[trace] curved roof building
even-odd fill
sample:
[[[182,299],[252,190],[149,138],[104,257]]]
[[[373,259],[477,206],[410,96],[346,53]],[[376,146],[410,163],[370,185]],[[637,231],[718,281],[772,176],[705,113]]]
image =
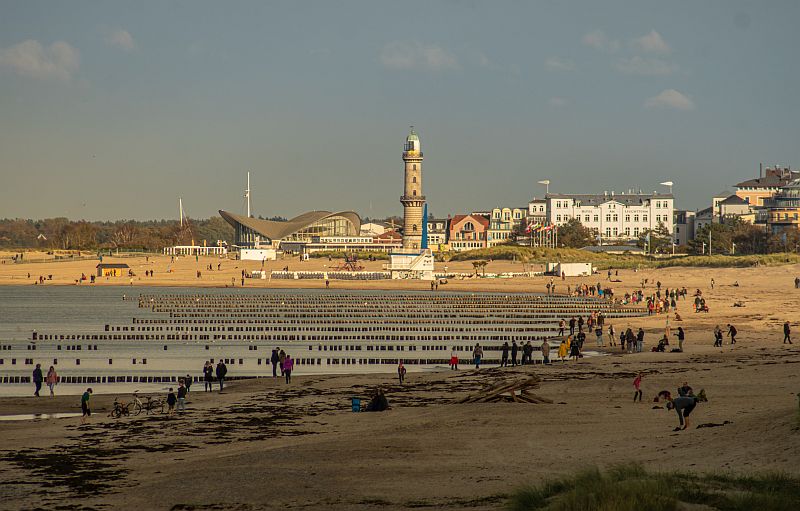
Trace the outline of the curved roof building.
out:
[[[235,230],[235,244],[240,247],[251,248],[261,245],[271,244],[276,247],[281,241],[302,242],[311,242],[313,237],[354,236],[359,236],[361,222],[360,217],[355,212],[347,211],[334,213],[326,211],[312,211],[304,213],[287,221],[276,221],[259,219],[235,214],[220,210],[220,214]]]

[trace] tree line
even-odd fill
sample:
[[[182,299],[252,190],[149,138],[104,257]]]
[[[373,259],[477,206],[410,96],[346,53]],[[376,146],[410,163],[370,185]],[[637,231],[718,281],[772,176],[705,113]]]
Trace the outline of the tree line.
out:
[[[133,250],[160,251],[166,246],[196,244],[216,245],[218,240],[232,242],[234,237],[234,229],[218,215],[207,219],[187,220],[182,227],[178,220],[161,220],[139,221],[133,220],[99,221],[71,220],[62,217],[37,220],[25,219],[0,219],[0,247],[58,250],[124,249]]]

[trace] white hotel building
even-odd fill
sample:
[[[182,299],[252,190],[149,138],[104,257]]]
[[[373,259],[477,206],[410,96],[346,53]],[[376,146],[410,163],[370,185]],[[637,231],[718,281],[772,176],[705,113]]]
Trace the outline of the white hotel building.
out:
[[[616,241],[634,240],[647,230],[654,229],[662,222],[671,235],[674,229],[673,222],[673,211],[674,197],[670,194],[648,194],[603,192],[603,194],[547,194],[546,199],[546,214],[548,222],[557,225],[562,225],[575,217],[586,227],[597,230],[603,240]]]

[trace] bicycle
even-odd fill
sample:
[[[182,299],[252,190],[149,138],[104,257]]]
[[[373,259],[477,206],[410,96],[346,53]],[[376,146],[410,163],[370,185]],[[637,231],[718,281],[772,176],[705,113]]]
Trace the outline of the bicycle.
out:
[[[160,399],[149,396],[145,397],[146,401],[143,402],[138,395],[138,390],[133,392],[134,399],[131,404],[134,415],[139,415],[143,410],[148,416],[151,412],[156,413],[164,413],[165,402]]]
[[[123,416],[129,416],[130,414],[133,403],[128,403],[120,402],[116,396],[113,403],[113,407],[109,415],[109,417],[119,418]]]

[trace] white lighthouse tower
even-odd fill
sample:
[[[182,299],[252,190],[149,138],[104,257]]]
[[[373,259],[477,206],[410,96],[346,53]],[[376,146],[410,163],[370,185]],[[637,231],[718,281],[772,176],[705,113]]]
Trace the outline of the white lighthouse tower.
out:
[[[411,249],[418,250],[422,248],[423,225],[426,220],[423,216],[423,208],[425,204],[425,197],[422,192],[422,163],[423,157],[419,138],[412,126],[409,134],[406,139],[403,155],[405,166],[404,192],[400,199],[404,209],[404,227],[402,243],[404,249]]]

